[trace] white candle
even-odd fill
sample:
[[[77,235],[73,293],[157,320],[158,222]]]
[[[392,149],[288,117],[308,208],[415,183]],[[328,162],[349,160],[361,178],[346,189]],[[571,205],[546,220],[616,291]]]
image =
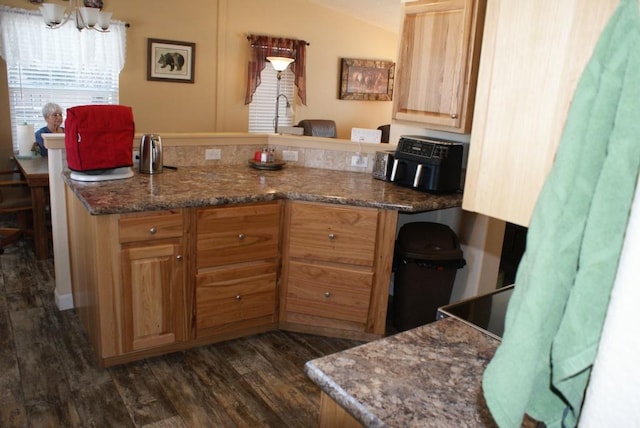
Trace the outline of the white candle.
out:
[[[32,156],[31,150],[33,145],[35,141],[34,126],[31,124],[18,124],[17,127],[17,134],[19,153],[20,156]]]

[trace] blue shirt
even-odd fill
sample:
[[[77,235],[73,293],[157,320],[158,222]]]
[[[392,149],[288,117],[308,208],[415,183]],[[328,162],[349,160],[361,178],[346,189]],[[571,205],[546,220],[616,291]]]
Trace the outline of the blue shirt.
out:
[[[51,130],[46,126],[45,126],[36,131],[35,134],[35,141],[38,145],[40,147],[40,151],[41,155],[46,157],[48,155],[48,151],[45,146],[42,134],[51,133]],[[64,128],[60,128],[63,130],[64,132]]]

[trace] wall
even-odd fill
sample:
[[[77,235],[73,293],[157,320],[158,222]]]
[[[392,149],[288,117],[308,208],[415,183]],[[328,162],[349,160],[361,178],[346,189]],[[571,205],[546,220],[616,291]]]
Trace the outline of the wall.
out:
[[[187,5],[171,0],[126,0],[105,0],[105,9],[114,13],[114,19],[128,22],[126,64],[120,76],[120,103],[133,106],[137,132],[230,132],[247,130],[248,107],[244,105],[244,97],[248,48],[246,35],[250,33],[274,35],[303,39],[310,42],[307,55],[307,107],[296,106],[296,121],[305,118],[332,118],[337,121],[339,138],[350,138],[351,127],[374,128],[391,120],[391,101],[349,101],[337,99],[341,57],[395,60],[398,35],[303,0],[192,0]],[[196,42],[195,84],[146,81],[146,66],[147,38]],[[0,158],[7,159],[11,152],[10,119],[4,62],[0,61]],[[19,8],[36,8],[26,0],[0,0],[0,4]]]

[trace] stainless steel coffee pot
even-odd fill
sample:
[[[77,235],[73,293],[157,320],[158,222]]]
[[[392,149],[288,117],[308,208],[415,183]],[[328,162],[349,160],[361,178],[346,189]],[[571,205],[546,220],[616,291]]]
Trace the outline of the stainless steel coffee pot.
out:
[[[140,152],[139,169],[140,173],[153,174],[163,173],[163,164],[162,143],[160,135],[154,134],[146,134],[142,136],[139,151]]]

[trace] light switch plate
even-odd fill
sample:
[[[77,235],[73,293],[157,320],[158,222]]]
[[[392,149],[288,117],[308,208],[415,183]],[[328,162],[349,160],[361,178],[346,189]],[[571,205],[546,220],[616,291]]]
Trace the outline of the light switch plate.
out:
[[[298,161],[298,151],[284,150],[283,149],[282,156],[282,160],[285,161]]]
[[[206,149],[205,152],[205,160],[217,160],[221,159],[221,149]]]

